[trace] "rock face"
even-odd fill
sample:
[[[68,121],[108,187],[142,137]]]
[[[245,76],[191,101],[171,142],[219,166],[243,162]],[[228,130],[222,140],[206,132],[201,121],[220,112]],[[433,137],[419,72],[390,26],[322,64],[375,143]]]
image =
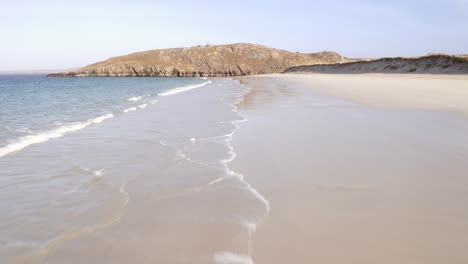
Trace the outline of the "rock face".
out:
[[[52,74],[48,76],[80,77],[91,76],[106,76],[110,77],[125,76],[186,77],[211,77],[234,76],[276,73],[282,72],[288,68],[294,66],[316,64],[343,63],[349,60],[334,52],[323,52],[310,54],[296,53],[275,49],[259,45],[243,43],[236,44],[213,46],[209,45],[186,48],[155,50],[135,53],[123,56],[116,57],[84,67],[76,71]]]
[[[431,55],[421,57],[405,58],[400,57],[394,58],[385,58],[373,60],[359,61],[328,65],[324,64],[318,65],[307,65],[288,68],[285,72],[290,73],[307,72],[341,74],[364,73],[409,73],[416,74],[420,73],[439,74],[468,74],[468,55],[457,55],[435,54],[429,54]]]

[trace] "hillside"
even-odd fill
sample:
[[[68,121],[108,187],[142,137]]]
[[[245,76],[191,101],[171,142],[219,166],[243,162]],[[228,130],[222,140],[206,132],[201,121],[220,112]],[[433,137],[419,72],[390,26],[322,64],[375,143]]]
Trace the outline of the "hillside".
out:
[[[339,64],[335,64],[329,65],[325,64],[321,64],[297,66],[289,68],[285,71],[286,73],[303,72],[342,74],[363,73],[408,73],[417,74],[421,73],[432,74],[468,74],[468,55],[429,54],[428,56],[404,58],[405,57],[386,58],[371,60],[364,60]]]
[[[168,77],[173,76],[184,77],[201,76],[205,77],[226,76],[233,76],[276,73],[282,72],[288,68],[301,65],[341,63],[349,60],[334,52],[324,52],[309,54],[290,52],[253,44],[239,43],[227,45],[209,45],[186,48],[165,49],[140,52],[113,58],[87,66],[76,71],[52,74],[48,76],[70,76],[74,77],[95,76],[161,76]]]

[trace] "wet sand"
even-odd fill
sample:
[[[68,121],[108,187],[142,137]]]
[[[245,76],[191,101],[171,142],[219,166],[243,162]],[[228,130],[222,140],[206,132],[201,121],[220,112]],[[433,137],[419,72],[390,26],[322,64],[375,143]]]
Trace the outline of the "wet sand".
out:
[[[252,257],[256,264],[293,263],[319,263],[323,264],[346,263],[393,263],[403,264],[468,263],[466,248],[468,244],[468,145],[468,78],[458,76],[404,75],[307,75],[293,74],[238,78],[252,89],[241,104],[238,111],[250,121],[241,124],[232,141],[237,156],[230,166],[239,173],[269,201],[272,210],[258,227],[253,238]]]

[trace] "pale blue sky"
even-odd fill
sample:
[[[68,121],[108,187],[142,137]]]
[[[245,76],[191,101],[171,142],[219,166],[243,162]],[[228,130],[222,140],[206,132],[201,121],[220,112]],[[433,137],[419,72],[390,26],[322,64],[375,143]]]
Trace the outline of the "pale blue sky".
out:
[[[249,1],[245,0],[229,1],[149,1],[143,0],[125,1],[96,0],[64,1],[48,1],[18,0],[8,2],[1,0],[0,13],[0,70],[37,69],[56,69],[82,66],[114,56],[144,50],[205,44],[220,44],[240,42],[251,42],[292,51],[313,52],[324,50],[333,50],[349,57],[369,57],[421,55],[431,52],[468,53],[468,0],[394,0],[390,1],[370,0],[329,0]]]

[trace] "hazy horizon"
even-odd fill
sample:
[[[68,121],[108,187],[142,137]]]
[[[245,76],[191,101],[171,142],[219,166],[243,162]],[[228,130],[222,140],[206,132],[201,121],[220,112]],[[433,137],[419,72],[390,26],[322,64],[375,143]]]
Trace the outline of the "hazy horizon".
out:
[[[384,1],[302,1],[292,0],[286,4],[275,1],[259,1],[252,3],[243,0],[232,3],[222,3],[211,1],[198,2],[180,1],[168,3],[153,3],[141,0],[125,4],[102,0],[99,4],[86,0],[79,3],[63,4],[58,1],[45,1],[38,3],[31,1],[19,1],[3,4],[0,22],[5,26],[0,29],[3,40],[0,55],[3,59],[0,63],[0,71],[23,71],[64,69],[80,67],[115,56],[152,49],[184,47],[208,44],[216,45],[243,42],[259,44],[294,52],[336,51],[344,56],[361,58],[367,57],[417,56],[433,53],[466,54],[468,45],[468,0],[438,1],[398,0],[391,3]]]

